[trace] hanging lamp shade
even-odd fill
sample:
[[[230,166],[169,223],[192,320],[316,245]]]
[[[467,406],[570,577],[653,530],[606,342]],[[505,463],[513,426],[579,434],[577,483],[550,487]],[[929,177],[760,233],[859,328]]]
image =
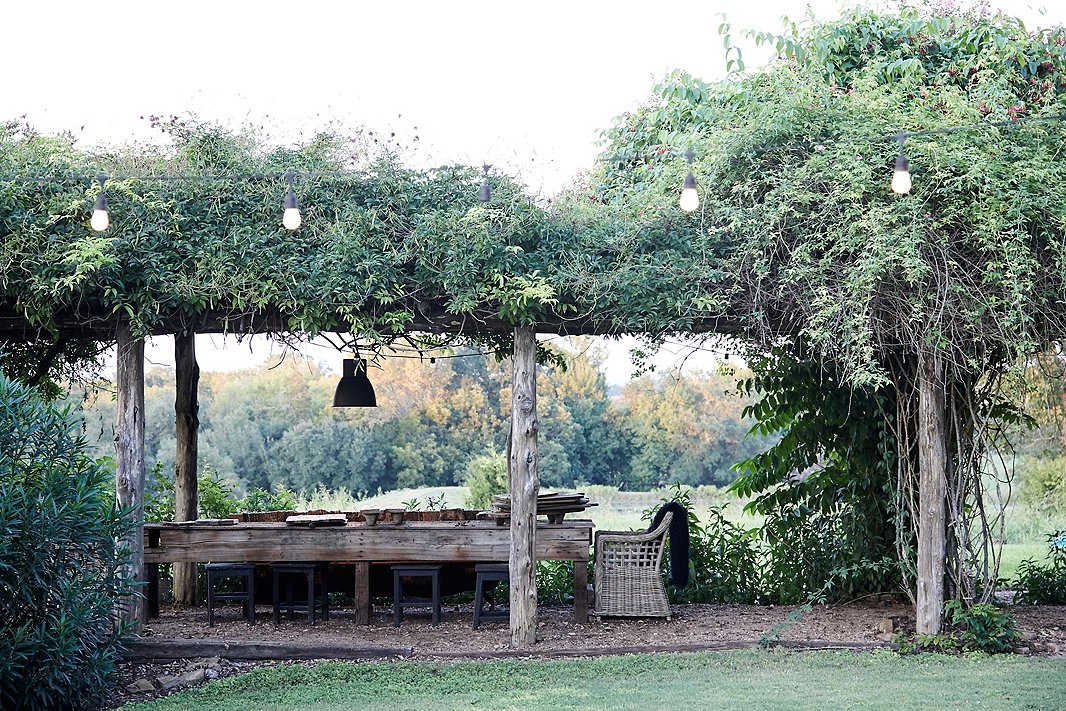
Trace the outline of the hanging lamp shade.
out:
[[[376,394],[367,374],[367,361],[363,359],[344,359],[342,377],[339,382],[336,389],[333,403],[333,407],[377,407]]]

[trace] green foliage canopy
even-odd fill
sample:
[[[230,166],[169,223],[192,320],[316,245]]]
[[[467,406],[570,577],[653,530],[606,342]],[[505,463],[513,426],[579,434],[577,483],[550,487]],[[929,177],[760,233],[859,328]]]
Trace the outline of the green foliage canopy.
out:
[[[533,325],[560,332],[648,330],[652,332],[686,330],[695,319],[717,315],[687,292],[690,278],[708,279],[707,271],[690,267],[700,254],[679,229],[587,201],[583,195],[549,205],[534,203],[511,179],[493,178],[493,201],[478,202],[479,171],[461,165],[422,170],[405,169],[395,154],[370,155],[357,137],[321,135],[293,149],[272,146],[251,131],[233,132],[192,121],[161,122],[168,144],[92,152],[79,149],[71,136],[43,136],[17,120],[0,127],[0,176],[32,176],[41,180],[0,180],[0,317],[5,361],[40,380],[32,367],[48,344],[109,338],[117,318],[129,318],[138,333],[167,332],[205,326],[243,332],[265,331],[314,335],[327,329],[352,333],[385,344],[407,331],[446,332],[454,343],[470,337],[506,353],[512,325]],[[279,175],[290,167],[298,173],[297,190],[305,218],[299,231],[283,231],[278,220],[286,184]],[[103,234],[90,231],[87,219],[98,190],[95,181],[70,179],[99,173],[117,176],[106,183],[112,226]]]
[[[1066,133],[1063,121],[1035,121],[995,127],[996,121],[1056,115],[1066,110],[1066,34],[1062,29],[1032,32],[1015,19],[974,13],[950,16],[908,10],[888,15],[856,8],[834,22],[756,36],[775,45],[783,59],[764,71],[712,85],[679,71],[660,83],[651,103],[619,118],[605,134],[604,166],[593,183],[600,200],[613,204],[637,200],[662,207],[674,201],[684,168],[677,153],[695,147],[702,194],[701,232],[728,234],[724,266],[732,277],[726,303],[750,320],[749,331],[770,341],[785,322],[812,347],[845,365],[852,382],[884,381],[883,353],[936,348],[964,369],[978,371],[1039,349],[1049,339],[1066,334],[1066,168],[1059,151]],[[974,124],[972,131],[911,137],[905,144],[915,182],[911,194],[900,198],[888,190],[897,132],[949,128]]]
[[[812,348],[832,353],[855,383],[884,380],[881,352],[933,347],[970,370],[1032,351],[1065,331],[1066,169],[1057,148],[1066,134],[1061,120],[996,127],[994,121],[1063,113],[1066,38],[1061,30],[1034,32],[1005,16],[890,14],[853,10],[837,21],[757,37],[775,44],[784,59],[764,71],[712,85],[676,72],[658,86],[652,103],[620,118],[605,134],[605,151],[587,190],[575,190],[548,205],[532,201],[513,180],[494,178],[492,202],[477,202],[479,172],[467,166],[405,169],[393,153],[371,157],[358,137],[321,134],[294,149],[271,146],[253,131],[233,132],[193,121],[162,121],[168,145],[93,152],[77,149],[71,136],[43,136],[17,121],[0,130],[0,174],[41,176],[42,181],[0,181],[0,313],[8,341],[32,328],[69,337],[122,314],[142,332],[174,330],[210,316],[254,314],[228,328],[316,333],[337,328],[386,342],[406,330],[462,331],[505,351],[507,327],[519,323],[556,331],[667,333],[738,329],[763,342],[800,332]],[[973,131],[912,137],[906,144],[916,182],[911,195],[899,198],[887,189],[896,131],[972,125]],[[686,167],[678,153],[696,147],[703,208],[695,215],[681,215],[674,200]],[[100,235],[86,225],[97,187],[67,179],[101,172],[117,176],[107,184],[114,226]],[[305,226],[291,233],[277,225],[285,183],[276,176],[296,169]],[[215,176],[191,180],[121,178],[122,175]],[[33,358],[8,344],[5,358],[24,364]]]

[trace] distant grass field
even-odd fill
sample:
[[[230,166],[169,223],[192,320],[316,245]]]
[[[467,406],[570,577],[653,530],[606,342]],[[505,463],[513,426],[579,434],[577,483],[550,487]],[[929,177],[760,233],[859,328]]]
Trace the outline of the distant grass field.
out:
[[[1032,559],[1038,563],[1044,563],[1048,560],[1049,548],[1045,543],[1008,543],[1003,545],[1002,556],[999,574],[1001,578],[1014,579],[1017,574],[1019,564],[1026,559]]]
[[[493,662],[468,662],[445,665],[430,663],[359,663],[325,662],[315,666],[287,665],[259,669],[152,702],[124,706],[125,711],[239,711],[339,711],[353,708],[410,709],[520,709],[524,710],[695,709],[822,711],[829,709],[865,709],[876,711],[955,709],[1017,710],[1066,708],[1066,660],[1012,656],[949,657],[937,655],[899,657],[890,652],[764,652],[748,650],[716,653]]]
[[[602,485],[577,487],[598,505],[574,517],[591,518],[598,528],[608,530],[626,530],[645,527],[646,523],[642,521],[643,512],[657,506],[670,495],[670,490],[640,491],[625,491]],[[468,490],[465,486],[407,488],[388,492],[359,501],[349,495],[327,492],[306,502],[317,509],[336,505],[354,510],[361,508],[399,507],[406,501],[417,500],[420,509],[427,509],[429,498],[444,497],[446,507],[463,507],[467,506]],[[698,514],[702,516],[710,506],[728,502],[727,515],[731,520],[743,521],[745,525],[754,526],[759,519],[742,514],[742,504],[717,487],[704,486],[691,489],[692,499]]]

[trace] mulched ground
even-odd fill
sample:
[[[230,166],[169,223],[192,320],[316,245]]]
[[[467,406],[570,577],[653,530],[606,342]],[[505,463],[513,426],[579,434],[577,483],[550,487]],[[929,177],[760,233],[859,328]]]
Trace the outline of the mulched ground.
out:
[[[305,619],[283,620],[278,628],[273,626],[268,605],[257,608],[257,625],[251,627],[240,616],[240,607],[225,608],[212,629],[207,626],[206,609],[165,608],[143,633],[144,640],[212,640],[238,646],[242,641],[282,642],[298,646],[343,645],[355,648],[401,650],[402,658],[430,660],[486,659],[504,656],[539,657],[673,651],[751,646],[767,634],[787,644],[805,647],[864,647],[888,643],[889,629],[913,631],[913,608],[895,601],[865,601],[814,608],[798,621],[789,621],[792,606],[676,605],[671,620],[613,618],[581,625],[572,622],[572,609],[541,607],[538,618],[538,642],[527,650],[512,649],[507,622],[483,622],[480,629],[473,630],[471,605],[445,606],[441,625],[432,627],[428,614],[406,613],[401,628],[394,627],[388,608],[376,608],[369,625],[357,625],[351,610],[331,610],[330,621],[310,627]],[[159,677],[201,676],[197,669],[206,670],[206,679],[225,677],[273,662],[234,661],[221,652],[218,659],[196,659],[162,662],[129,661],[120,665],[121,683],[109,703],[111,707],[176,692],[183,684],[160,691]],[[1023,635],[1022,653],[1055,656],[1066,655],[1066,606],[1015,606],[1011,610]],[[146,680],[152,683],[153,691],[127,691],[127,685]],[[368,654],[366,658],[381,660],[380,655]]]

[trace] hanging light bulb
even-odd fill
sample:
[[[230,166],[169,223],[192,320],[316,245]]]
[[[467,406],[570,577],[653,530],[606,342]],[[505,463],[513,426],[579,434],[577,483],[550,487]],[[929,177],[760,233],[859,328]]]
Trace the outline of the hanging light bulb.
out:
[[[492,196],[488,178],[489,172],[491,166],[487,164],[483,164],[483,168],[484,178],[483,183],[480,189],[479,198],[481,202],[489,202]]]
[[[302,219],[293,187],[295,175],[293,171],[289,171],[286,175],[289,184],[289,188],[284,200],[283,226],[287,229],[291,230],[295,230],[300,227],[302,223]]]
[[[679,202],[681,209],[687,212],[692,212],[699,208],[699,198],[695,178],[691,168],[694,157],[693,151],[689,150],[686,154],[686,158],[689,165],[689,171],[685,179]]]
[[[107,176],[101,174],[97,178],[100,188],[94,207],[90,222],[92,229],[99,232],[106,230],[109,226],[110,221],[107,209],[107,200],[104,190],[104,186]]]
[[[891,190],[897,194],[902,195],[909,193],[912,186],[912,180],[909,171],[909,162],[904,153],[905,134],[901,132],[897,137],[899,144],[899,152],[896,158],[894,171],[891,183]]]

